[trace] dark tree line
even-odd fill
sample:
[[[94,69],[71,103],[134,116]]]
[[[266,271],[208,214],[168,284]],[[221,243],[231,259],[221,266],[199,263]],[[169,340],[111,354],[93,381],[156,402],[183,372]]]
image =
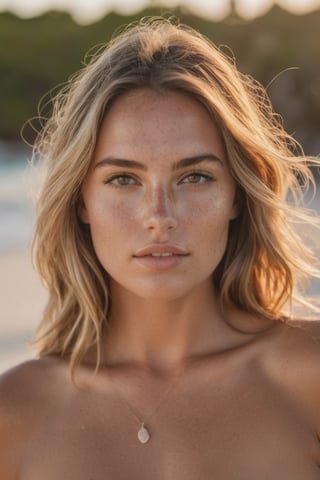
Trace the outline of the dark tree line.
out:
[[[275,5],[267,14],[252,21],[248,22],[238,17],[234,11],[223,21],[217,22],[211,21],[192,15],[182,8],[171,10],[181,21],[195,28],[210,38],[229,55],[233,52],[238,68],[243,72],[251,75],[267,86],[275,108],[283,117],[286,128],[302,143],[307,153],[320,154],[320,10],[301,16],[293,15]],[[153,7],[128,17],[112,12],[96,23],[82,26],[76,23],[69,14],[61,12],[49,12],[41,16],[30,19],[21,19],[8,12],[0,13],[0,140],[19,140],[21,126],[29,118],[37,115],[37,106],[41,97],[58,85],[66,81],[71,74],[80,68],[87,52],[95,45],[107,42],[117,28],[145,16],[169,13],[164,9]],[[33,135],[31,129],[26,128],[25,134],[31,142]]]

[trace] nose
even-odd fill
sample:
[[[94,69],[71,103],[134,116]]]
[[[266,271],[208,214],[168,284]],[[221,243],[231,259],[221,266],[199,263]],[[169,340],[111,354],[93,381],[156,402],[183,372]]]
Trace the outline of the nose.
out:
[[[145,207],[143,225],[145,229],[153,232],[155,236],[165,235],[168,231],[176,228],[177,224],[177,219],[174,210],[174,201],[172,193],[165,186],[157,185],[151,189],[151,190],[144,200],[146,204]]]

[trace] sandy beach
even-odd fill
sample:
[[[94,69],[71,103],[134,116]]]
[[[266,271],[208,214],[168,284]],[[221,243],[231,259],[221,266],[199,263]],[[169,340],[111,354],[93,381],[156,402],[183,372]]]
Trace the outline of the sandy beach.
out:
[[[41,318],[42,313],[46,300],[46,294],[32,266],[29,250],[16,251],[3,253],[0,254],[0,286],[1,308],[0,335],[0,373],[16,364],[33,357],[34,353],[28,347],[28,343],[32,339],[33,333]]]

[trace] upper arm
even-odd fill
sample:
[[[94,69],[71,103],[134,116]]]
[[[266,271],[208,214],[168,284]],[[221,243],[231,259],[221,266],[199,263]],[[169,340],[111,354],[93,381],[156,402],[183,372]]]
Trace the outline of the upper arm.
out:
[[[19,438],[21,434],[19,412],[15,411],[15,395],[12,388],[13,386],[11,380],[6,373],[0,377],[0,476],[1,480],[12,480],[17,479],[17,472],[19,457]]]
[[[25,449],[27,443],[30,436],[32,421],[32,417],[31,413],[36,407],[36,377],[35,373],[34,362],[30,361],[16,367],[12,369],[0,376],[0,480],[17,480],[19,469]]]
[[[4,411],[0,407],[0,478],[3,480],[16,480],[17,478],[18,459],[19,453],[18,455],[17,440],[18,434],[15,430],[15,427]]]
[[[305,406],[307,416],[310,420],[313,428],[320,438],[320,321],[307,320],[293,323],[292,336],[284,353],[287,365],[286,370],[289,378],[293,393],[297,393],[298,401]]]

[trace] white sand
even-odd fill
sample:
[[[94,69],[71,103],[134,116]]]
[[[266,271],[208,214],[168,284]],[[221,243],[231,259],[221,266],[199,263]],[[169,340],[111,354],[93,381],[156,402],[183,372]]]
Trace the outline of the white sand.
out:
[[[46,300],[46,294],[31,264],[30,255],[28,251],[18,251],[20,252],[0,253],[0,295],[1,299],[0,332],[0,373],[18,363],[34,356],[34,354],[27,346],[28,342],[32,339],[33,333],[41,318],[42,313]]]

